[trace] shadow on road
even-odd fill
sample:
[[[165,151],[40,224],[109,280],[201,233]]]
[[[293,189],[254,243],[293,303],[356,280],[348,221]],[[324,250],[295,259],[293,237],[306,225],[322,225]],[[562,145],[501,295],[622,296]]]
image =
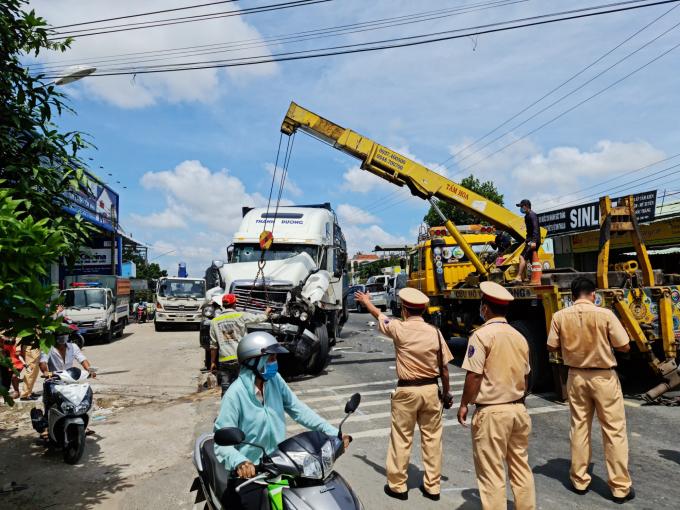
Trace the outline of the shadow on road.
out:
[[[0,442],[0,487],[13,482],[27,488],[19,492],[0,495],[0,508],[31,509],[51,507],[66,507],[76,509],[92,508],[102,503],[106,496],[127,489],[133,485],[121,479],[121,471],[128,465],[108,465],[103,462],[97,435],[89,436],[86,440],[85,452],[79,465],[73,466],[64,463],[61,450],[55,449],[48,449],[38,437],[20,434],[15,431],[4,430]]]
[[[680,451],[673,450],[661,449],[662,450],[658,450],[658,452],[662,458],[680,464]]]
[[[461,492],[461,496],[465,499],[465,502],[458,506],[456,510],[478,510],[482,508],[479,492],[477,489],[466,489]],[[514,510],[515,506],[513,501],[507,500],[507,510]]]
[[[376,358],[355,360],[349,359],[332,360],[332,365],[360,364],[376,363],[385,362],[394,362],[396,358],[392,357]]]
[[[418,488],[422,484],[423,478],[423,471],[411,463],[409,463],[407,474],[408,478],[407,482],[407,486],[409,490]],[[384,466],[371,460],[365,455],[360,455],[354,454],[353,456],[363,462],[386,479],[387,474]],[[442,475],[442,481],[448,481],[448,477]]]
[[[571,491],[572,485],[569,474],[571,463],[569,459],[561,458],[548,460],[545,464],[533,468],[534,474],[541,475],[554,479],[562,483],[565,488]],[[592,478],[589,488],[591,491],[607,499],[611,498],[611,492],[605,480],[596,475],[592,475],[592,463],[588,470]]]

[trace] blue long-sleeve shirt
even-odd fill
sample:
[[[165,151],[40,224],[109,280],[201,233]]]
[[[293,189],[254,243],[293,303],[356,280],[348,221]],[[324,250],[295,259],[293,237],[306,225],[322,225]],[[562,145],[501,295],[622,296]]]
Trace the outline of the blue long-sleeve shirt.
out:
[[[220,412],[214,426],[215,431],[227,427],[239,427],[244,433],[246,442],[261,445],[269,455],[285,438],[286,428],[284,411],[298,423],[312,430],[323,432],[329,435],[337,435],[339,430],[331,425],[298,399],[279,374],[264,384],[264,404],[259,401],[255,394],[255,375],[251,370],[242,368],[239,377],[229,388],[222,399]],[[257,463],[260,459],[262,453],[260,449],[248,445],[228,446],[215,446],[215,452],[217,457],[229,471],[233,470],[240,464],[246,461]]]

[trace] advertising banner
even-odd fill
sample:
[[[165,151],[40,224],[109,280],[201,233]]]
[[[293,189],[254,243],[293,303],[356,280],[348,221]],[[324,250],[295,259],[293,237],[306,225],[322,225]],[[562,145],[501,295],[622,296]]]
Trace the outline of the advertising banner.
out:
[[[66,210],[74,214],[79,214],[88,221],[108,231],[114,231],[118,221],[119,207],[119,195],[109,187],[104,184],[91,174],[86,172],[83,181],[78,191],[70,191],[65,194],[67,201]]]
[[[557,210],[539,213],[538,216],[541,227],[546,228],[550,237],[568,234],[576,232],[599,229],[599,201],[573,206]],[[633,195],[637,221],[641,223],[654,220],[656,205],[656,190]],[[612,198],[612,205],[615,206],[622,197]]]

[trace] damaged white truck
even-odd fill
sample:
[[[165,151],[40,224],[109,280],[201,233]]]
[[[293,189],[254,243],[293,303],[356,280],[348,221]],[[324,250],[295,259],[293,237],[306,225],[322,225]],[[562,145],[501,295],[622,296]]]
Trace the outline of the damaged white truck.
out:
[[[212,298],[225,293],[237,295],[237,309],[259,313],[269,306],[273,311],[270,321],[252,326],[251,330],[268,330],[292,353],[281,360],[282,369],[291,374],[319,374],[329,362],[330,348],[335,342],[348,316],[342,289],[347,286],[345,268],[347,259],[346,244],[336,216],[329,203],[319,205],[283,206],[277,210],[261,208],[244,208],[242,222],[227,250],[228,258],[226,265],[216,260],[206,273],[209,288],[202,314],[207,320],[217,311]],[[260,234],[265,230],[273,232],[273,242],[268,250],[260,250]]]

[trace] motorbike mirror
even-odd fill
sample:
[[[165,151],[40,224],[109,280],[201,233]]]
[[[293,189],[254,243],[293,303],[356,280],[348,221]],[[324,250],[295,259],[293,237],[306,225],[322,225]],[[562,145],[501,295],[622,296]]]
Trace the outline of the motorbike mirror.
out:
[[[222,446],[234,446],[240,444],[244,441],[245,437],[244,433],[241,429],[234,427],[230,427],[226,428],[223,428],[217,431],[214,435],[214,440],[217,445]]]
[[[348,401],[345,406],[345,412],[346,414],[350,414],[356,411],[357,407],[358,408],[361,401],[361,395],[358,393],[354,393]]]

